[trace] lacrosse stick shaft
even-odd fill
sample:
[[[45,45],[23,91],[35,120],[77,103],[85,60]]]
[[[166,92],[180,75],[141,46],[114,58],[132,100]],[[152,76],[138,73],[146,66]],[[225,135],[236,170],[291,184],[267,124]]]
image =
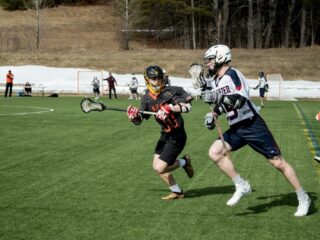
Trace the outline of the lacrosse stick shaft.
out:
[[[217,131],[223,145],[224,150],[225,152],[225,156],[227,156],[230,160],[230,157],[229,152],[224,139],[223,135],[222,130],[218,121],[216,115],[215,115],[213,110],[211,106],[210,109],[212,113]]]
[[[105,110],[111,110],[116,111],[127,112],[127,110],[125,109],[116,108],[112,107],[105,106]],[[156,112],[144,111],[139,111],[139,113],[149,115],[157,115],[157,114]]]
[[[80,106],[83,112],[88,113],[92,111],[99,111],[99,112],[107,110],[118,111],[123,112],[127,112],[127,109],[112,107],[107,106],[101,102],[96,102],[92,100],[89,98],[83,98],[80,104]],[[144,111],[139,111],[139,113],[149,115],[156,115],[158,114],[154,112]]]

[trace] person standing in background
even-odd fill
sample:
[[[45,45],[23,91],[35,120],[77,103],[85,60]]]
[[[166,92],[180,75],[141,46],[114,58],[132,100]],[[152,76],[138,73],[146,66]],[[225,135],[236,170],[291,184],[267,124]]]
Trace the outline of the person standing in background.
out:
[[[100,96],[100,82],[96,76],[95,76],[92,82],[93,90],[94,96],[95,94],[95,100],[98,100]]]
[[[128,85],[129,85],[130,95],[129,99],[134,99],[139,100],[140,98],[138,92],[138,81],[133,72],[132,77],[132,78]]]
[[[102,79],[108,81],[109,91],[109,99],[112,99],[112,94],[111,92],[113,91],[115,98],[116,99],[117,99],[116,88],[115,90],[115,85],[117,85],[117,83],[114,77],[113,77],[111,72],[109,72],[109,77],[105,79]]]
[[[171,82],[169,78],[168,73],[167,75],[165,70],[163,70],[164,74],[164,82],[165,86],[171,86]]]
[[[6,76],[6,84],[5,97],[7,97],[9,91],[9,97],[13,96],[12,95],[12,91],[13,83],[14,76],[11,71],[12,70],[9,70],[7,75]]]
[[[264,105],[264,97],[266,92],[268,92],[268,90],[269,86],[266,78],[264,74],[264,72],[259,72],[259,81],[258,85],[254,88],[255,90],[259,88],[259,94],[261,106],[263,109]]]
[[[24,86],[24,96],[31,96],[32,91],[32,87],[30,83],[27,81]]]

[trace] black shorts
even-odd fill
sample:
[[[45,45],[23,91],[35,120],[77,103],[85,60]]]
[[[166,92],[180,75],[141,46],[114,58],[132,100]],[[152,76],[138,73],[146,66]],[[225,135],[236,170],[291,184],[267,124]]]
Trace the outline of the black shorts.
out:
[[[101,94],[100,93],[100,89],[98,88],[93,88],[93,93]]]
[[[259,91],[260,97],[264,97],[265,93],[265,88],[259,88]]]
[[[130,89],[131,93],[134,94],[132,93],[137,93],[137,89]]]
[[[172,136],[168,135],[162,135],[159,140],[156,146],[155,150],[155,154],[159,154],[160,155],[160,159],[164,161],[169,165],[173,165],[175,161],[184,148],[187,138],[185,131],[179,131],[179,133]]]
[[[240,148],[247,144],[256,151],[261,154],[268,159],[272,159],[275,156],[281,155],[281,152],[272,134],[263,119],[258,115],[251,119],[245,120],[230,127],[223,135],[225,141],[232,147],[232,151],[235,151]]]

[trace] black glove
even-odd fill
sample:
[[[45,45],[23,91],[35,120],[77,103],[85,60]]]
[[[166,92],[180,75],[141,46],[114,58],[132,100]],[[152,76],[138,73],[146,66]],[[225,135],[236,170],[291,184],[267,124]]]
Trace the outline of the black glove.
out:
[[[205,121],[204,123],[205,127],[209,129],[209,130],[213,130],[215,127],[215,121],[213,115],[216,113],[212,112],[208,112],[210,113],[207,113],[205,117]]]
[[[248,99],[239,94],[233,94],[231,95],[224,95],[222,100],[223,104],[224,104],[233,109],[240,109],[246,102],[247,100]]]

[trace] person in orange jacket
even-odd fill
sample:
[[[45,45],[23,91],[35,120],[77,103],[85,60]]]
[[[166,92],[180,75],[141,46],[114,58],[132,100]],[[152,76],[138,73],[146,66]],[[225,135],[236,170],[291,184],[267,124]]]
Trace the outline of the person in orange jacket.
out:
[[[14,76],[11,71],[12,70],[9,70],[7,75],[6,76],[6,84],[5,97],[7,97],[9,91],[9,97],[13,96],[12,95],[12,91],[13,83]]]

